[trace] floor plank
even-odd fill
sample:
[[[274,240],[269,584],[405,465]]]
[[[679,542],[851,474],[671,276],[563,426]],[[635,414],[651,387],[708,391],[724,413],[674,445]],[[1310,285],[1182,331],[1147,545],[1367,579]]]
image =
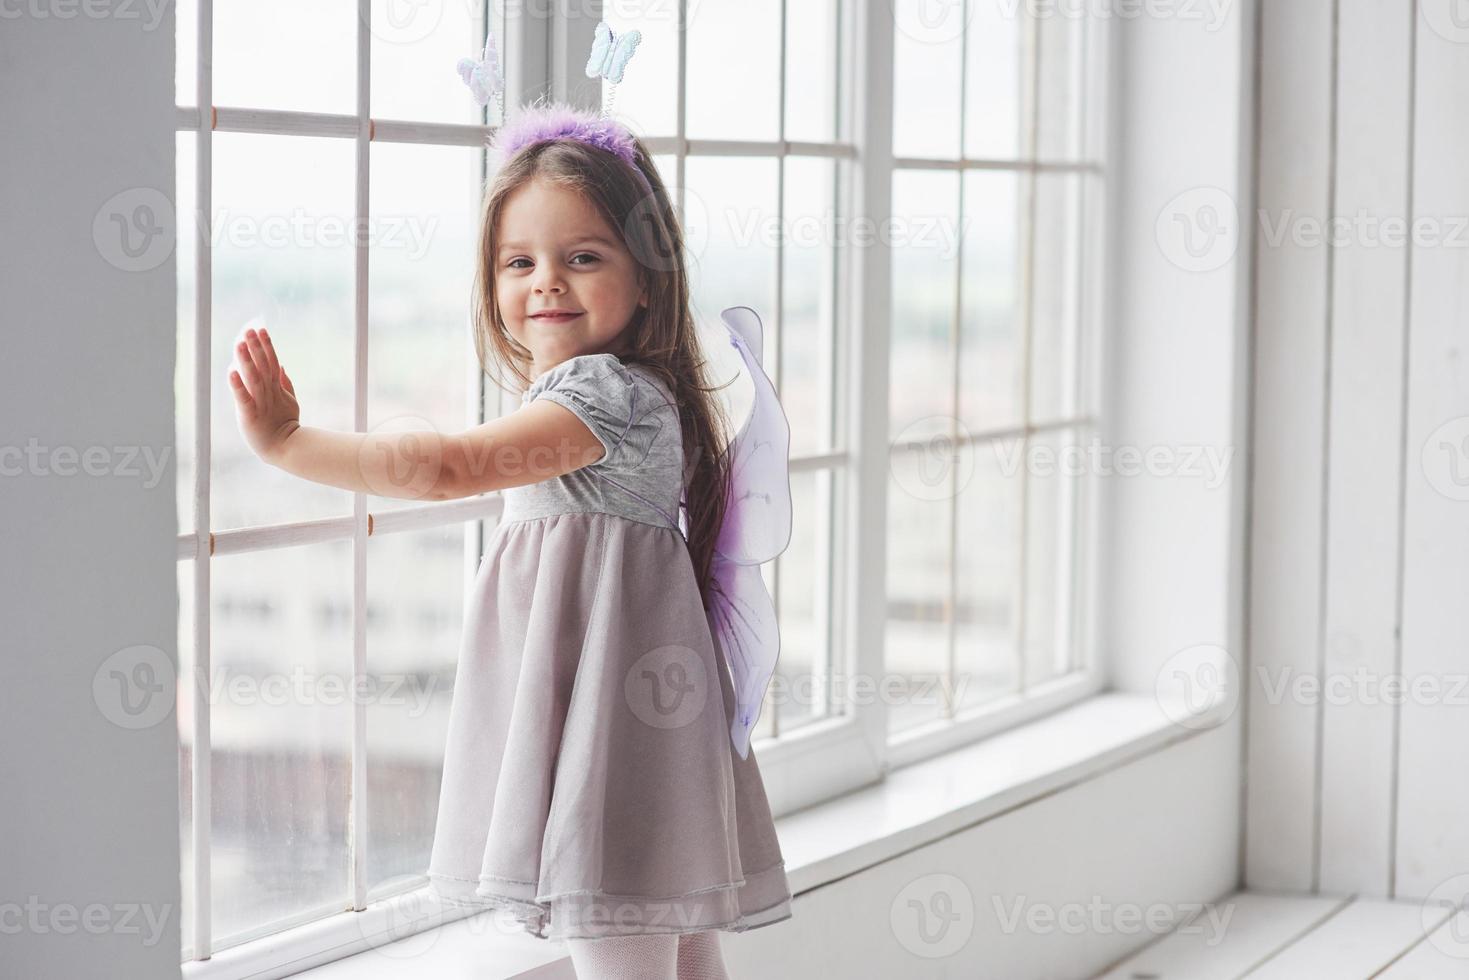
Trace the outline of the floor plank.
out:
[[[1424,907],[1421,902],[1407,901],[1355,900],[1245,975],[1248,980],[1369,980],[1425,937]],[[1444,907],[1430,912],[1429,929],[1435,928],[1449,916],[1450,910]]]
[[[1203,909],[1193,920],[1094,979],[1099,980],[1236,980],[1246,972],[1309,931],[1345,904],[1343,899],[1239,891]]]
[[[1459,908],[1456,914],[1414,947],[1402,958],[1377,975],[1380,980],[1466,980],[1469,976],[1469,912]]]

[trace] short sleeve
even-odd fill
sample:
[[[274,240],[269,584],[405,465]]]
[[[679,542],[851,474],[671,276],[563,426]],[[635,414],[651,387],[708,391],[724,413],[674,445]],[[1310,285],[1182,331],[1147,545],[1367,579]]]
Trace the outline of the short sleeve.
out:
[[[582,420],[603,445],[605,454],[593,466],[613,468],[635,465],[646,456],[658,424],[647,416],[655,391],[611,353],[582,354],[570,358],[540,375],[526,392],[525,400],[547,399],[565,407]]]

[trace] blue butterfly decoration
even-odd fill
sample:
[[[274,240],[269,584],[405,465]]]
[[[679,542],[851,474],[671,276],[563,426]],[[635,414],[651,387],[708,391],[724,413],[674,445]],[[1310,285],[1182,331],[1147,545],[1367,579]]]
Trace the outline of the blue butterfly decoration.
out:
[[[616,36],[609,24],[604,19],[596,25],[590,56],[585,69],[588,78],[604,77],[614,85],[622,81],[624,70],[641,40],[641,33],[635,29]]]
[[[460,58],[456,65],[458,73],[473,95],[478,104],[486,106],[492,98],[497,98],[503,91],[504,83],[494,36],[491,31],[487,37],[482,59]]]

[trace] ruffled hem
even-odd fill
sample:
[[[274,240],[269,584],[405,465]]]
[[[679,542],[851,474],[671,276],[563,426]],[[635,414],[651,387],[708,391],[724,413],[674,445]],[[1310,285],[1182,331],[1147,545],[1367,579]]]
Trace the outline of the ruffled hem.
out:
[[[604,938],[609,936],[694,933],[714,929],[738,933],[783,921],[793,916],[783,862],[747,878],[676,896],[661,897],[623,896],[588,890],[540,896],[533,884],[483,875],[478,882],[431,872],[429,876],[432,890],[446,906],[508,911],[516,924],[533,937],[552,941]],[[738,912],[742,900],[763,900],[769,903],[751,912]]]

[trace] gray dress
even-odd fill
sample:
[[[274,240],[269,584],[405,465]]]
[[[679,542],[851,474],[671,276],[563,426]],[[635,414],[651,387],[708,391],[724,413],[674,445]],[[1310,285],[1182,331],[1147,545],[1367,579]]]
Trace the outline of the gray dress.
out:
[[[789,884],[754,751],[741,760],[728,734],[736,700],[724,653],[713,637],[684,537],[676,521],[682,488],[683,452],[677,407],[658,378],[609,354],[585,354],[565,361],[536,378],[522,401],[547,398],[575,412],[601,440],[606,454],[597,462],[557,478],[504,491],[504,510],[472,587],[459,654],[429,877],[434,890],[448,903],[508,909],[531,935],[554,940],[717,929],[740,932],[791,917]]]

